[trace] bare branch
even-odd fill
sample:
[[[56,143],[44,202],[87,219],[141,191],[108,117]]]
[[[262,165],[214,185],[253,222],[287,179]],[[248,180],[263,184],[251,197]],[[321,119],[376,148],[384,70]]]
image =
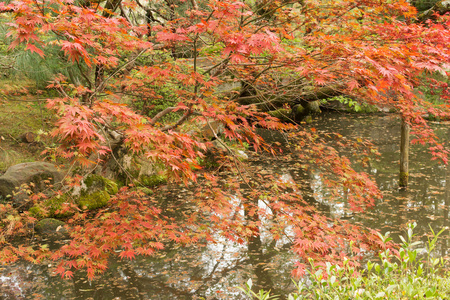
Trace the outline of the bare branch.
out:
[[[174,129],[179,126],[187,120],[193,113],[193,111],[191,107],[175,124],[169,125],[162,128],[161,131],[166,131]]]
[[[152,119],[149,124],[152,125],[153,125],[161,118],[167,114],[171,112],[177,108],[175,107],[169,107],[167,108],[155,115]]]

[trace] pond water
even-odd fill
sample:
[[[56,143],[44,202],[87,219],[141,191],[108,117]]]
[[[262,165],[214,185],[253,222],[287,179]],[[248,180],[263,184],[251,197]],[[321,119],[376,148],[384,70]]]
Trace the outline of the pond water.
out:
[[[143,257],[132,260],[112,260],[108,270],[99,278],[90,282],[82,272],[76,272],[72,280],[62,280],[53,273],[52,265],[32,265],[24,263],[0,267],[0,299],[245,299],[236,287],[241,286],[251,277],[256,284],[280,294],[285,294],[294,288],[290,275],[296,258],[291,252],[289,242],[274,242],[263,236],[252,241],[251,245],[234,244],[220,238],[216,241],[188,247],[174,245],[152,257]],[[306,175],[295,169],[291,156],[287,155],[280,158],[252,157],[251,160],[256,169],[276,174],[282,180],[306,181],[318,208],[328,215],[341,217],[364,226],[392,232],[394,238],[403,232],[407,223],[414,222],[418,224],[416,232],[424,242],[430,226],[436,231],[449,225],[450,189],[450,169],[430,160],[430,156],[424,147],[413,146],[410,155],[410,184],[407,191],[398,190],[398,166],[400,138],[400,120],[394,115],[351,115],[334,113],[321,116],[308,125],[320,132],[337,132],[345,136],[368,138],[377,146],[382,156],[373,160],[364,170],[374,177],[383,193],[383,199],[379,199],[373,208],[362,214],[352,214],[345,203],[327,202],[327,191],[318,175],[313,171]],[[183,199],[183,191],[166,189],[159,191],[167,198]],[[448,229],[439,246],[439,255],[449,255]],[[435,124],[441,138],[449,140],[450,124]],[[275,134],[273,140],[284,141],[283,137]]]

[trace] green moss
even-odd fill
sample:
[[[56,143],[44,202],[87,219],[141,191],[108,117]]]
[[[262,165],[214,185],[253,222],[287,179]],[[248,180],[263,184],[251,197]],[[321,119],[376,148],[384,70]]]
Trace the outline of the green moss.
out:
[[[302,105],[298,104],[299,105],[294,106],[293,111],[294,114],[296,119],[300,119],[304,117],[306,114],[307,113],[305,109]]]
[[[103,207],[107,204],[110,198],[110,194],[105,190],[100,190],[102,191],[99,191],[84,195],[80,196],[80,197],[77,202],[80,208],[86,209],[88,210],[92,210]]]
[[[313,119],[311,115],[307,115],[304,119],[304,122],[309,123],[307,124],[312,123]]]
[[[64,193],[66,194],[58,195],[49,199],[44,202],[44,206],[48,208],[51,217],[62,218],[67,217],[73,215],[73,212],[68,211],[68,212],[61,213],[57,212],[62,209],[63,204],[71,200],[69,199],[70,195],[68,193]]]
[[[40,206],[37,205],[32,207],[29,210],[30,215],[37,219],[41,219],[45,217],[45,214]]]
[[[89,175],[84,181],[85,184],[88,190],[91,189],[105,190],[108,194],[113,195],[117,193],[118,191],[118,186],[114,181],[110,180],[98,175]]]
[[[407,187],[408,183],[409,173],[407,172],[400,172],[399,185],[400,187],[405,188]]]
[[[290,119],[291,111],[288,109],[284,108],[280,108],[280,109],[272,111],[269,111],[268,114],[281,120],[281,121],[288,122],[292,119]]]
[[[146,195],[150,195],[149,196],[153,194],[154,193],[153,190],[149,189],[151,188],[143,187],[138,187],[137,190],[142,192]]]
[[[354,110],[355,112],[366,113],[374,113],[379,111],[379,109],[376,105],[362,104],[359,111]]]
[[[105,180],[106,190],[110,195],[114,195],[118,193],[118,186],[114,181],[107,179],[103,179]]]
[[[48,199],[37,205],[36,205],[29,209],[30,214],[37,219],[41,219],[45,217],[59,218],[63,218],[68,217],[74,214],[73,212],[69,211],[62,213],[60,211],[64,203],[70,201],[68,192],[64,194],[56,196]]]
[[[140,177],[139,182],[144,186],[148,187],[152,187],[163,184],[167,182],[167,177],[163,175],[153,174],[155,175],[144,175]]]

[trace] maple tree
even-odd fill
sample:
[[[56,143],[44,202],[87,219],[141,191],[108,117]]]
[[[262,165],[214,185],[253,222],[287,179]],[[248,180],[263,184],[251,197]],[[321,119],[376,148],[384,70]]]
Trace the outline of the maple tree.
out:
[[[72,163],[87,167],[93,164],[103,165],[118,147],[162,167],[169,180],[186,184],[198,181],[200,188],[189,202],[191,207],[181,221],[167,216],[153,197],[125,188],[110,200],[107,207],[94,213],[71,207],[76,213],[67,221],[71,238],[70,242],[55,250],[14,245],[8,238],[11,233],[27,233],[36,219],[26,212],[18,213],[8,204],[0,206],[5,225],[1,242],[0,261],[9,262],[24,259],[35,262],[51,259],[58,261],[57,273],[70,278],[76,269],[86,269],[89,278],[106,269],[109,255],[131,260],[137,255],[151,255],[169,243],[191,244],[203,239],[213,240],[217,234],[239,243],[257,241],[263,223],[268,222],[273,239],[292,238],[293,251],[300,257],[294,275],[302,276],[308,257],[323,261],[339,261],[352,251],[355,265],[362,249],[370,250],[381,246],[374,234],[342,221],[328,219],[307,203],[295,182],[281,183],[274,177],[261,175],[250,176],[226,143],[249,144],[255,151],[279,155],[279,150],[266,144],[256,132],[257,128],[296,132],[292,135],[301,169],[315,168],[321,170],[334,199],[340,200],[343,186],[348,192],[348,201],[354,211],[362,211],[373,205],[373,199],[382,196],[370,177],[353,169],[349,160],[329,145],[317,132],[281,122],[265,112],[282,106],[291,109],[300,103],[341,95],[369,104],[396,109],[411,127],[418,143],[430,143],[433,156],[447,162],[446,152],[423,118],[425,114],[443,117],[448,116],[448,87],[445,79],[430,82],[445,102],[437,105],[420,96],[415,88],[423,83],[423,76],[438,72],[446,74],[449,60],[449,20],[447,16],[437,16],[433,21],[417,22],[415,9],[407,1],[339,0],[319,1],[155,1],[121,0],[106,2],[59,0],[22,0],[0,4],[0,11],[9,17],[10,36],[14,39],[9,48],[20,47],[44,58],[57,50],[62,60],[78,68],[77,76],[57,75],[47,88],[58,90],[60,97],[49,99],[48,106],[58,118],[53,134],[61,142],[56,154]],[[203,168],[199,162],[212,144],[200,134],[192,134],[195,123],[207,127],[227,150],[221,153],[220,163],[234,172],[236,179],[225,182],[217,172]],[[163,86],[170,87],[171,104],[152,114],[142,114],[135,109],[137,102],[154,109],[153,103],[164,101]],[[353,147],[363,156],[369,153],[364,143],[339,140],[341,147]],[[229,82],[242,83],[239,91],[220,91]],[[224,126],[221,137],[212,123]],[[242,183],[249,188],[246,193],[241,188]],[[239,205],[233,202],[234,197],[241,199]],[[163,122],[169,114],[172,119]]]

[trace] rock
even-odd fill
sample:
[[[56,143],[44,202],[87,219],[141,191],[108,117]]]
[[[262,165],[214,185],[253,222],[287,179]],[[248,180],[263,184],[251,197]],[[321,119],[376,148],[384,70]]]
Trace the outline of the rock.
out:
[[[279,119],[281,121],[286,122],[290,122],[292,121],[291,116],[291,109],[281,108],[280,109],[269,111],[268,114]]]
[[[51,197],[42,201],[29,209],[30,214],[37,219],[48,217],[59,218],[64,218],[72,216],[75,212],[75,210],[71,204],[76,204],[79,208],[87,210],[92,210],[103,207],[108,203],[110,196],[118,192],[118,187],[116,183],[98,175],[91,174],[82,182],[81,186],[76,187],[65,193]]]
[[[142,176],[151,176],[157,174],[165,166],[160,166],[150,160],[135,154],[127,153],[127,149],[120,149],[115,153],[113,158],[107,160],[107,162],[101,169],[97,168],[94,172],[98,175],[122,183],[118,185],[121,186],[133,183],[133,180]]]
[[[45,236],[50,238],[61,237],[63,238],[68,237],[68,232],[66,228],[64,227],[65,223],[59,220],[51,218],[46,218],[41,220],[36,224],[35,229],[36,232],[41,235],[45,235]]]
[[[320,105],[320,101],[310,101],[312,102],[307,102],[304,107],[306,111],[306,114],[309,115],[317,114],[321,113]]]
[[[298,121],[303,119],[307,113],[305,108],[302,105],[298,104],[292,108],[292,114],[294,118],[294,120]]]
[[[36,137],[34,133],[30,132],[28,132],[21,135],[20,140],[25,143],[31,143],[35,142]]]
[[[92,210],[103,207],[107,204],[110,198],[110,194],[107,192],[103,190],[104,191],[99,191],[88,193],[84,195],[80,196],[80,197],[77,202],[80,208],[88,210]]]
[[[213,139],[217,136],[215,135],[219,136],[223,133],[225,129],[225,125],[221,122],[216,120],[212,121],[209,121],[211,122],[204,124],[200,131],[200,135],[206,140],[211,140]]]
[[[0,195],[4,198],[11,199],[15,205],[21,205],[28,196],[27,192],[41,192],[48,188],[51,185],[59,184],[63,179],[63,174],[55,165],[47,162],[31,162],[27,163],[23,163],[10,167],[3,176],[0,177]],[[25,188],[26,192],[23,191],[15,194],[14,192],[18,192],[21,187]],[[22,185],[28,185],[26,187]]]
[[[155,174],[151,175],[144,175],[139,177],[138,183],[139,183],[146,187],[154,187],[163,184],[167,183],[167,176],[162,175],[158,174]]]
[[[235,153],[238,158],[242,160],[247,160],[249,158],[247,154],[242,150],[237,150]]]
[[[73,190],[72,195],[73,197],[77,198],[76,202],[80,208],[84,209],[91,210],[103,207],[107,204],[110,198],[110,195],[114,195],[118,192],[118,188],[117,184],[113,181],[98,175],[92,174],[85,178],[80,188]]]
[[[62,209],[64,204],[68,204],[71,200],[70,195],[67,191],[66,193],[49,198],[42,201],[41,203],[37,204],[29,209],[29,213],[34,217],[38,219],[44,218],[45,216],[57,218],[63,218],[71,216],[74,214],[74,210],[67,210],[63,211]]]

